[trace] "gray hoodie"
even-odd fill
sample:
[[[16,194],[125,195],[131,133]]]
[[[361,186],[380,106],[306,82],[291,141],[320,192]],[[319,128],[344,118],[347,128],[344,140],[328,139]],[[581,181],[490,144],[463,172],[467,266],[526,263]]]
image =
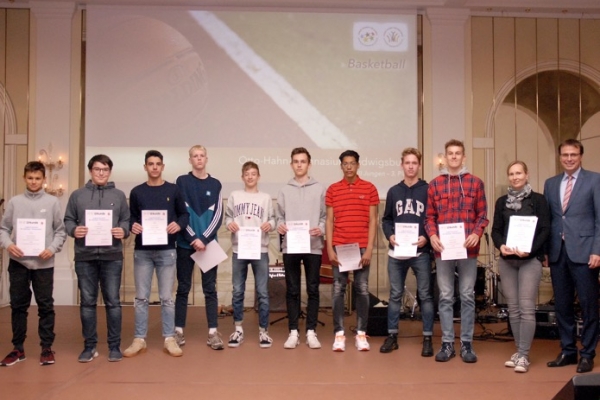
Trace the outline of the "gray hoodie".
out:
[[[316,254],[321,255],[323,247],[323,238],[325,231],[326,212],[325,199],[326,188],[320,183],[311,177],[308,181],[302,185],[292,178],[279,192],[277,200],[277,205],[275,210],[277,227],[290,221],[308,220],[310,229],[317,227],[321,229],[322,236],[311,236],[311,254]],[[282,245],[283,249],[283,253],[287,253],[287,242],[284,237]]]
[[[85,226],[85,220],[86,210],[112,210],[113,227],[121,227],[125,234],[125,238],[130,235],[129,227],[130,213],[125,194],[120,190],[116,188],[114,182],[109,182],[104,186],[96,186],[90,179],[85,186],[73,192],[69,199],[65,213],[65,225],[68,236],[74,237],[74,231],[77,226]],[[123,255],[122,240],[113,238],[113,244],[110,246],[85,246],[85,238],[75,239],[75,261],[102,261],[123,260]]]
[[[29,191],[14,197],[8,202],[0,227],[0,245],[6,249],[12,244],[16,244],[17,240],[17,232],[16,227],[18,218],[37,219],[46,219],[45,248],[55,254],[61,250],[66,238],[65,227],[62,220],[62,215],[59,202],[57,198],[47,194],[42,190],[34,193]],[[46,260],[33,256],[27,256],[20,258],[9,257],[29,269],[41,269],[52,268],[54,265],[54,256]]]

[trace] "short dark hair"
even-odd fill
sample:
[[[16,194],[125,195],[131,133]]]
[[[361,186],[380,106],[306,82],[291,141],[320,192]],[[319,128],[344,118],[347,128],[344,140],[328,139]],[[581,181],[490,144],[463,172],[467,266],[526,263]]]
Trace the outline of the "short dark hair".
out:
[[[463,155],[465,152],[465,147],[463,142],[459,140],[456,139],[452,139],[445,143],[445,151],[447,151],[448,147],[453,146],[459,147],[462,149]]]
[[[32,172],[41,171],[44,178],[45,178],[45,171],[46,169],[43,163],[39,161],[30,161],[25,165],[24,170],[24,178],[28,172]]]
[[[111,169],[112,171],[113,164],[112,160],[106,155],[102,154],[98,154],[98,155],[93,156],[89,161],[87,165],[89,170],[91,171],[92,167],[93,167],[94,163],[98,162],[102,164],[108,165],[110,171]]]
[[[308,162],[310,165],[311,161],[311,156],[307,149],[303,147],[295,147],[291,152],[291,159],[292,159],[294,155],[301,154],[306,154],[308,159]]]
[[[258,173],[259,177],[260,175],[260,171],[258,166],[255,162],[251,161],[248,161],[244,163],[242,167],[242,176],[247,170],[252,169],[256,169]]]
[[[156,150],[150,150],[146,152],[145,157],[145,164],[146,164],[149,158],[152,157],[158,157],[161,161],[162,163],[163,159],[163,154]]]
[[[559,144],[558,149],[558,155],[562,154],[561,153],[561,150],[563,146],[572,146],[579,149],[580,155],[584,155],[584,147],[580,141],[575,139],[566,139]]]
[[[356,151],[352,150],[347,150],[342,153],[341,154],[339,157],[340,162],[343,162],[343,159],[346,157],[353,157],[357,163],[358,161],[359,163],[359,155]]]

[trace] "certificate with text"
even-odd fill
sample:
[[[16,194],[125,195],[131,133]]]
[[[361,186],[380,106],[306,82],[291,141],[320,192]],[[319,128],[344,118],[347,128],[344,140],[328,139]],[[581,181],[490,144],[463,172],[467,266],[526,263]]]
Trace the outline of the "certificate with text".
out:
[[[24,254],[24,256],[39,256],[46,248],[45,243],[46,221],[45,219],[35,219],[17,218],[16,235],[16,245]]]
[[[261,245],[262,233],[259,227],[241,227],[237,233],[238,243],[238,259],[249,260],[261,260]]]
[[[167,231],[168,219],[168,214],[167,210],[142,210],[141,219],[141,224],[143,228],[142,233],[142,245],[164,245],[168,244],[168,235]]]
[[[450,260],[467,259],[467,250],[464,246],[466,238],[465,234],[464,223],[454,223],[452,224],[440,224],[438,227],[440,240],[444,248],[441,254],[441,260]]]
[[[360,266],[361,258],[360,248],[357,242],[351,244],[339,245],[335,246],[337,256],[339,263],[339,270],[343,272],[348,271],[360,269],[362,268],[361,264]]]
[[[509,225],[506,243],[506,246],[512,249],[516,249],[521,252],[530,253],[535,233],[538,218],[535,216],[520,216],[512,215],[509,220]]]
[[[310,245],[309,222],[308,220],[302,220],[300,221],[286,221],[287,230],[286,236],[287,250],[288,254],[306,254],[310,253]]]
[[[395,223],[395,236],[396,246],[394,246],[394,257],[416,257],[417,253],[417,245],[412,243],[418,243],[419,233],[419,225],[410,223]]]
[[[89,229],[85,237],[85,246],[111,246],[113,243],[113,237],[111,232],[112,228],[112,210],[86,210],[85,217],[85,226]]]

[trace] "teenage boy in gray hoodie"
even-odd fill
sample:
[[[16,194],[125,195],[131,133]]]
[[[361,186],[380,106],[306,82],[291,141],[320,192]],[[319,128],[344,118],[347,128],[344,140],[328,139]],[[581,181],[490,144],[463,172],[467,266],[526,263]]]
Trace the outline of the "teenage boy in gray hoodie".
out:
[[[301,288],[301,262],[304,266],[308,296],[306,324],[306,342],[311,349],[320,349],[321,345],[315,332],[318,319],[320,271],[326,218],[325,195],[325,187],[309,175],[311,164],[311,155],[304,147],[293,148],[291,155],[291,167],[295,175],[279,192],[276,205],[277,231],[283,238],[282,247],[285,270],[288,325],[290,333],[288,338],[283,347],[291,350],[299,345],[298,321],[301,310],[300,294]],[[288,222],[308,221],[308,233],[310,237],[310,252],[298,254],[289,251],[287,243]]]
[[[119,291],[123,264],[123,253],[122,240],[130,235],[129,229],[130,211],[124,193],[116,188],[114,182],[108,182],[114,164],[108,156],[101,154],[92,157],[87,164],[91,178],[85,186],[73,192],[69,199],[65,214],[65,225],[68,235],[75,238],[75,271],[77,275],[80,294],[80,313],[84,343],[84,348],[77,361],[84,363],[92,361],[99,354],[96,350],[98,338],[96,326],[97,322],[96,306],[99,285],[105,305],[108,332],[107,337],[109,350],[108,361],[115,362],[123,359],[120,349],[122,316]],[[88,219],[93,213],[99,219],[103,218],[111,220],[110,238],[108,243],[101,245],[95,244],[100,242],[88,243],[90,238],[86,238],[90,232]]]
[[[0,245],[8,251],[10,259],[8,268],[10,284],[10,296],[13,350],[0,362],[1,366],[10,366],[25,360],[24,343],[26,337],[28,308],[31,302],[31,286],[38,306],[39,324],[38,331],[42,350],[40,358],[40,365],[51,365],[55,363],[54,353],[51,348],[55,337],[54,329],[55,319],[53,292],[54,255],[61,250],[66,237],[60,204],[57,198],[46,193],[43,188],[45,177],[45,166],[38,160],[26,164],[24,171],[26,190],[23,194],[13,197],[8,203],[0,227]],[[33,253],[22,244],[19,246],[19,224],[29,224],[45,231],[45,239],[42,251]]]

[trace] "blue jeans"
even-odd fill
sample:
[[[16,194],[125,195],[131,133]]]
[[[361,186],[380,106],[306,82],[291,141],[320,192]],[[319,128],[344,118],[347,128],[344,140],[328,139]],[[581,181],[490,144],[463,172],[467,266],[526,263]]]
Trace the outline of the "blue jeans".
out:
[[[196,250],[177,247],[177,279],[178,283],[176,295],[175,312],[175,326],[183,328],[186,326],[188,299],[192,284],[193,273],[195,262],[190,257]],[[208,324],[208,328],[218,328],[218,299],[216,285],[218,266],[216,266],[205,273],[201,271],[202,288],[205,299],[205,310]]]
[[[78,285],[80,292],[80,315],[85,348],[95,348],[98,342],[97,327],[97,312],[96,308],[98,296],[98,287],[100,286],[106,311],[107,329],[107,341],[110,349],[120,347],[122,317],[119,291],[120,291],[123,260],[102,261],[97,260],[93,261],[75,261],[75,269],[78,279]]]
[[[288,324],[289,330],[298,330],[298,321],[301,309],[301,264],[304,265],[306,284],[306,289],[308,297],[306,311],[306,330],[315,330],[317,325],[319,304],[320,296],[319,291],[321,262],[322,256],[319,254],[283,254],[283,258],[285,267],[286,293],[286,301],[288,316]]]
[[[53,306],[54,301],[53,296],[54,268],[32,270],[27,268],[18,262],[11,259],[8,267],[10,287],[9,287],[11,311],[12,333],[13,333],[12,342],[14,348],[24,351],[24,342],[26,337],[27,327],[28,308],[30,307],[32,295],[31,287],[37,303],[39,320],[38,329],[41,348],[48,348],[52,346],[55,338],[54,328],[55,322],[55,312]]]
[[[144,338],[147,336],[148,324],[148,310],[152,281],[152,277],[155,269],[157,278],[159,296],[161,305],[162,333],[163,337],[171,337],[175,335],[175,305],[172,296],[173,287],[176,273],[176,252],[174,248],[171,250],[134,250],[134,275],[136,291],[136,296],[134,304],[135,308],[135,331],[134,336],[137,338]]]
[[[355,289],[355,299],[357,319],[357,330],[366,332],[368,322],[369,300],[368,282],[370,267],[364,267],[353,271],[354,279],[353,285]],[[333,305],[332,303],[333,313],[334,333],[344,331],[344,298],[348,281],[349,272],[340,272],[338,267],[333,267],[334,280],[332,290]],[[363,248],[360,253],[363,254],[365,249]]]
[[[237,253],[233,252],[232,265],[233,297],[232,301],[234,322],[242,322],[244,309],[244,295],[249,263],[251,265],[255,281],[255,290],[258,301],[259,317],[259,327],[267,330],[269,322],[269,306],[268,283],[268,253],[261,253],[261,260],[244,260],[238,259]]]
[[[429,253],[423,253],[417,257],[403,260],[388,257],[388,271],[390,283],[390,295],[388,309],[388,330],[389,334],[398,333],[398,324],[403,302],[403,298],[405,285],[405,280],[410,267],[416,275],[418,295],[422,315],[423,329],[423,336],[430,336],[433,334],[434,314],[434,308],[431,283],[431,266]]]
[[[460,339],[464,342],[472,342],[474,329],[475,315],[475,297],[474,288],[476,280],[477,270],[477,258],[471,258],[456,260],[443,260],[436,258],[437,281],[439,290],[439,315],[442,331],[442,342],[454,343],[454,329],[453,312],[454,294],[455,268],[458,272],[459,288],[461,303],[461,334]]]

